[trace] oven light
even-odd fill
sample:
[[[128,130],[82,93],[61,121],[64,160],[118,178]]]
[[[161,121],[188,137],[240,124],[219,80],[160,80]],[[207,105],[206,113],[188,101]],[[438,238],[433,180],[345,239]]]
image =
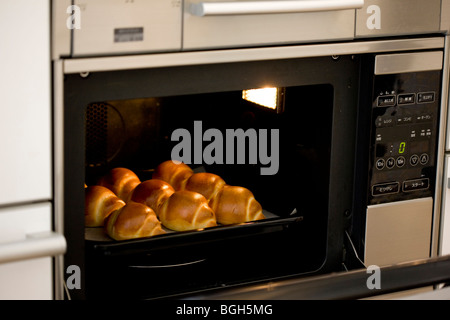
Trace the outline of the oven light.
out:
[[[243,99],[257,104],[274,110],[277,109],[278,97],[278,88],[269,87],[271,88],[251,89],[247,90],[243,90],[242,95]]]

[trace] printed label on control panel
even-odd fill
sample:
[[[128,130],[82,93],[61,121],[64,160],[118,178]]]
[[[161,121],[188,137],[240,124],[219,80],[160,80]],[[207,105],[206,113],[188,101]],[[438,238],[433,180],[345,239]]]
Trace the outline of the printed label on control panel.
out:
[[[403,183],[403,191],[406,192],[410,192],[427,189],[429,188],[429,180],[428,178],[424,178],[422,179],[409,180],[404,182]]]
[[[418,93],[417,98],[417,102],[420,103],[431,103],[435,101],[435,93],[433,92],[420,92],[422,93]]]
[[[114,29],[114,42],[126,42],[143,41],[144,35],[144,31],[143,27],[137,27],[135,28],[122,28]]]
[[[372,195],[374,196],[378,196],[396,193],[398,193],[400,188],[399,187],[399,182],[392,182],[394,183],[389,183],[374,185],[372,188]]]

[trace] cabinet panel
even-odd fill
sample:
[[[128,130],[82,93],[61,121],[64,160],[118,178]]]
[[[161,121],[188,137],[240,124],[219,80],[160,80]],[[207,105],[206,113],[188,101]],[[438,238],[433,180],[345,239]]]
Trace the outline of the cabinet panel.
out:
[[[42,256],[29,259],[0,263],[0,299],[53,299],[53,277],[52,256]],[[0,209],[0,261],[7,261],[4,256],[13,256],[21,253],[17,252],[8,253],[13,251],[11,248],[24,251],[29,251],[23,244],[29,243],[32,250],[37,247],[30,242],[38,235],[45,234],[51,231],[52,225],[52,218],[51,205],[49,202],[26,206],[22,206]]]
[[[185,1],[183,25],[183,49],[211,48],[253,46],[307,42],[316,42],[324,40],[332,40],[353,39],[355,23],[355,9],[339,10],[331,10],[321,11],[320,6],[320,1],[316,1],[318,10],[294,10],[286,12],[279,12],[283,6],[275,1],[258,1],[249,9],[255,9],[258,14],[246,13],[245,6],[232,0],[214,0],[206,1],[207,6],[217,4],[221,7],[225,4],[232,5],[230,14],[221,14],[203,15],[196,13],[194,8],[204,2],[196,0]],[[301,4],[302,1],[292,1],[292,7],[296,2]],[[264,10],[266,7],[274,11]],[[243,9],[244,13],[238,10]]]
[[[1,163],[0,172],[2,179],[0,186],[0,205],[22,202],[51,199],[51,118],[50,41],[50,15],[49,0],[1,0],[0,5],[0,37],[2,41],[0,51],[0,95],[1,99],[0,136]]]
[[[53,282],[52,261],[52,257],[45,257],[43,258],[33,259],[8,263],[0,265],[0,300],[48,300],[53,299]]]

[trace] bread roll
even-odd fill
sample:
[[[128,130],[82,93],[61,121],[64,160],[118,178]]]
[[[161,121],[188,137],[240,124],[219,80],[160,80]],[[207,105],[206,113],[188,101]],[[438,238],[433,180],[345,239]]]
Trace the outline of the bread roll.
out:
[[[99,179],[98,184],[107,188],[114,192],[120,199],[124,201],[128,201],[131,192],[141,181],[134,172],[128,169],[124,168],[115,168],[110,170],[106,175]]]
[[[254,197],[251,191],[243,187],[225,185],[218,195],[214,198],[211,204],[211,207],[216,214],[217,222],[224,225],[240,223],[263,219],[265,218],[262,212],[262,208],[258,201]]]
[[[104,225],[104,220],[114,211],[124,206],[125,202],[120,199],[110,190],[102,186],[90,186],[85,188],[85,226],[90,227],[99,227]]]
[[[203,195],[207,199],[208,203],[211,203],[212,199],[217,196],[217,195],[222,189],[226,184],[224,180],[220,176],[210,173],[206,173],[196,173],[190,176],[186,183],[185,190],[197,192]]]
[[[151,179],[140,183],[133,191],[129,200],[132,201],[144,204],[148,206],[159,216],[159,210],[162,205],[175,191],[171,185],[164,181],[157,179]]]
[[[162,180],[168,183],[173,187],[175,191],[183,190],[189,177],[193,174],[193,170],[187,165],[181,162],[177,161],[168,160],[160,164],[155,170],[153,174],[152,178]]]
[[[163,225],[171,230],[182,231],[212,227],[217,225],[216,219],[213,210],[209,207],[208,202],[204,196],[196,192],[183,190],[174,192],[162,205],[159,213],[159,217]]]
[[[121,208],[113,212],[105,221],[105,230],[108,235],[115,240],[125,240],[152,236],[165,233],[161,226],[161,225],[154,212],[151,208],[143,204],[131,202]]]

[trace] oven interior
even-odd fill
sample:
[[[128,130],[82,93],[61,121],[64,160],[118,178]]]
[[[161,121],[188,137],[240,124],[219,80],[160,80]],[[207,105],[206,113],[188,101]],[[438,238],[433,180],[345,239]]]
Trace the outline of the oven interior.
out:
[[[356,56],[343,56],[239,63],[142,70],[99,72],[86,75],[70,74],[65,78],[66,138],[71,147],[66,150],[66,166],[74,170],[67,171],[66,190],[66,229],[70,241],[66,264],[83,264],[84,297],[90,299],[114,298],[139,299],[168,297],[206,290],[302,275],[342,270],[344,230],[351,216],[357,105],[360,60]],[[151,179],[154,169],[161,163],[172,158],[175,151],[196,172],[210,172],[221,176],[227,184],[249,188],[262,207],[267,219],[252,222],[165,234],[146,238],[116,241],[105,235],[103,228],[85,228],[80,218],[84,194],[76,185],[93,185],[112,168],[125,167],[136,173],[142,181]],[[276,93],[274,106],[243,96],[251,90],[268,88]],[[191,140],[173,139],[173,132],[182,129]],[[204,134],[213,129],[219,135],[212,139]],[[234,132],[246,133],[234,139],[226,134]],[[270,174],[261,174],[264,169],[271,169]],[[234,148],[226,148],[234,142]]]
[[[151,251],[127,258],[125,267],[131,275],[151,278],[149,285],[156,279],[165,279],[157,288],[168,287],[165,278],[171,278],[170,286],[190,287],[183,279],[188,278],[195,283],[194,288],[215,286],[219,283],[241,282],[268,276],[280,276],[288,269],[293,268],[290,273],[318,269],[325,259],[325,243],[327,228],[328,189],[329,179],[331,136],[330,132],[333,106],[333,89],[329,84],[320,85],[282,88],[283,103],[275,110],[244,99],[242,91],[225,92],[104,102],[90,104],[86,110],[86,181],[89,186],[113,167],[126,167],[133,171],[144,181],[151,178],[153,170],[158,164],[171,158],[172,151],[178,142],[171,139],[172,132],[180,128],[187,129],[190,134],[192,148],[189,152],[194,156],[194,143],[199,143],[198,129],[201,124],[202,133],[210,129],[218,129],[227,140],[226,130],[266,130],[272,136],[278,132],[279,155],[273,154],[272,161],[278,163],[278,173],[271,175],[261,175],[262,163],[250,164],[250,154],[246,154],[245,163],[239,165],[237,157],[231,164],[224,143],[222,151],[218,143],[212,154],[223,152],[222,164],[190,163],[195,172],[205,171],[219,175],[229,184],[249,188],[260,203],[270,223],[258,222],[239,227],[246,230],[221,230],[234,227],[224,226],[215,227],[200,240],[188,238],[204,231],[184,232],[184,241],[195,245],[187,247],[183,245],[177,250],[178,244],[167,235],[157,236],[162,239],[147,239],[140,244],[141,251]],[[316,248],[312,254],[308,253],[308,262],[290,258],[289,267],[284,260],[286,256],[296,256],[295,252],[304,252],[303,245],[314,239]],[[202,268],[214,268],[211,264],[226,265],[226,272],[212,273]],[[264,261],[255,265],[255,257],[267,257],[269,250],[272,262]],[[269,154],[278,150],[270,150],[272,139],[266,139]],[[310,119],[320,119],[323,126],[318,126]],[[243,242],[242,235],[230,233],[237,231],[249,237]],[[249,153],[249,144],[256,142],[247,137],[246,144]],[[124,243],[122,253],[130,250]],[[203,141],[206,149],[209,141]],[[284,229],[293,229],[285,234]],[[196,243],[205,241],[208,245]],[[276,258],[280,253],[284,258]],[[276,261],[283,262],[281,267]],[[169,246],[165,240],[172,242]],[[95,232],[103,232],[97,228]],[[220,162],[220,155],[216,158]]]

